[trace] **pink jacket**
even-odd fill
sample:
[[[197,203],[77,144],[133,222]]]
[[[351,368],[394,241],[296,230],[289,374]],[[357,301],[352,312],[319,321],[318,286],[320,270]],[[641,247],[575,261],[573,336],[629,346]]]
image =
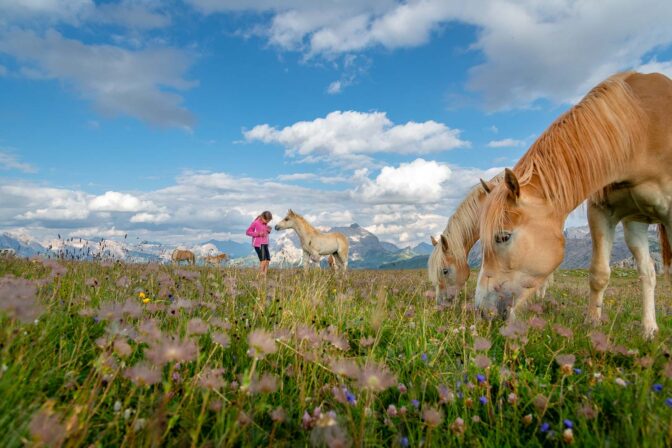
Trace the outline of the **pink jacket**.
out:
[[[253,238],[252,243],[254,247],[259,247],[263,244],[268,244],[268,235],[271,231],[271,227],[264,223],[261,218],[257,218],[251,223],[245,234]]]

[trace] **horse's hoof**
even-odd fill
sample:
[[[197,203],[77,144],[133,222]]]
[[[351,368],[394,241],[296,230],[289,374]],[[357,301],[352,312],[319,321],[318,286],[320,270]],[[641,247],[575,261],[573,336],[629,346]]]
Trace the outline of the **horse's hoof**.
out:
[[[599,312],[592,310],[594,311],[589,311],[586,317],[586,323],[587,323],[593,326],[599,326],[602,322],[601,312],[600,314]]]
[[[646,340],[650,341],[653,340],[658,332],[658,328],[657,324],[652,326],[645,326],[643,330],[643,336]]]

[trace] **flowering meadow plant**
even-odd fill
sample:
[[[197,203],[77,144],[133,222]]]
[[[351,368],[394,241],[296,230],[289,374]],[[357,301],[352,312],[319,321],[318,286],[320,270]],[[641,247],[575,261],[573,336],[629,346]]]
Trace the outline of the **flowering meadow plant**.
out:
[[[546,300],[535,302],[513,322],[494,321],[477,313],[469,296],[437,305],[423,271],[349,271],[345,277],[322,271],[275,270],[260,284],[254,270],[15,259],[0,259],[0,446],[18,446],[430,446],[672,446],[672,363],[670,353],[672,295],[663,287],[657,299],[660,333],[653,343],[640,339],[636,273],[629,271],[615,279],[610,297],[620,298],[604,305],[609,321],[595,328],[583,323],[588,289],[583,271],[559,272]]]

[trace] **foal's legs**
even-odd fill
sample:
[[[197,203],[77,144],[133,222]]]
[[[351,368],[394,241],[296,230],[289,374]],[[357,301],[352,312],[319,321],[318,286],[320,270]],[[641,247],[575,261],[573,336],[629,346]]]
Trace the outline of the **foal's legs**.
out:
[[[309,267],[310,260],[310,256],[308,252],[304,250],[303,253],[302,259],[304,271],[308,271]]]
[[[592,242],[592,254],[590,270],[590,295],[588,311],[588,319],[594,323],[599,323],[602,315],[602,306],[604,293],[608,285],[611,270],[609,265],[615,230],[616,222],[609,217],[607,210],[589,203],[588,206],[588,221],[590,229]]]
[[[649,339],[653,337],[658,330],[655,315],[655,299],[654,295],[656,282],[655,266],[649,252],[648,229],[648,224],[634,221],[627,221],[623,223],[624,227],[624,234],[626,242],[635,259],[641,282],[643,297],[643,314],[642,321],[644,336]]]
[[[337,264],[339,270],[342,271],[346,271],[347,267],[347,255],[344,254],[343,251],[337,251],[334,255],[334,256],[336,260],[336,266]]]

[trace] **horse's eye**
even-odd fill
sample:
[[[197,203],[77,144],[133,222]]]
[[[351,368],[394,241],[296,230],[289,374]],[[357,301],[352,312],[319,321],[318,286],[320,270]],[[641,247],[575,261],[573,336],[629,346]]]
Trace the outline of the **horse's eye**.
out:
[[[450,272],[450,268],[444,268],[443,270],[443,274],[446,275],[448,275]]]
[[[505,243],[509,241],[511,237],[511,233],[509,232],[504,231],[495,235],[495,241],[497,244],[501,244]]]

